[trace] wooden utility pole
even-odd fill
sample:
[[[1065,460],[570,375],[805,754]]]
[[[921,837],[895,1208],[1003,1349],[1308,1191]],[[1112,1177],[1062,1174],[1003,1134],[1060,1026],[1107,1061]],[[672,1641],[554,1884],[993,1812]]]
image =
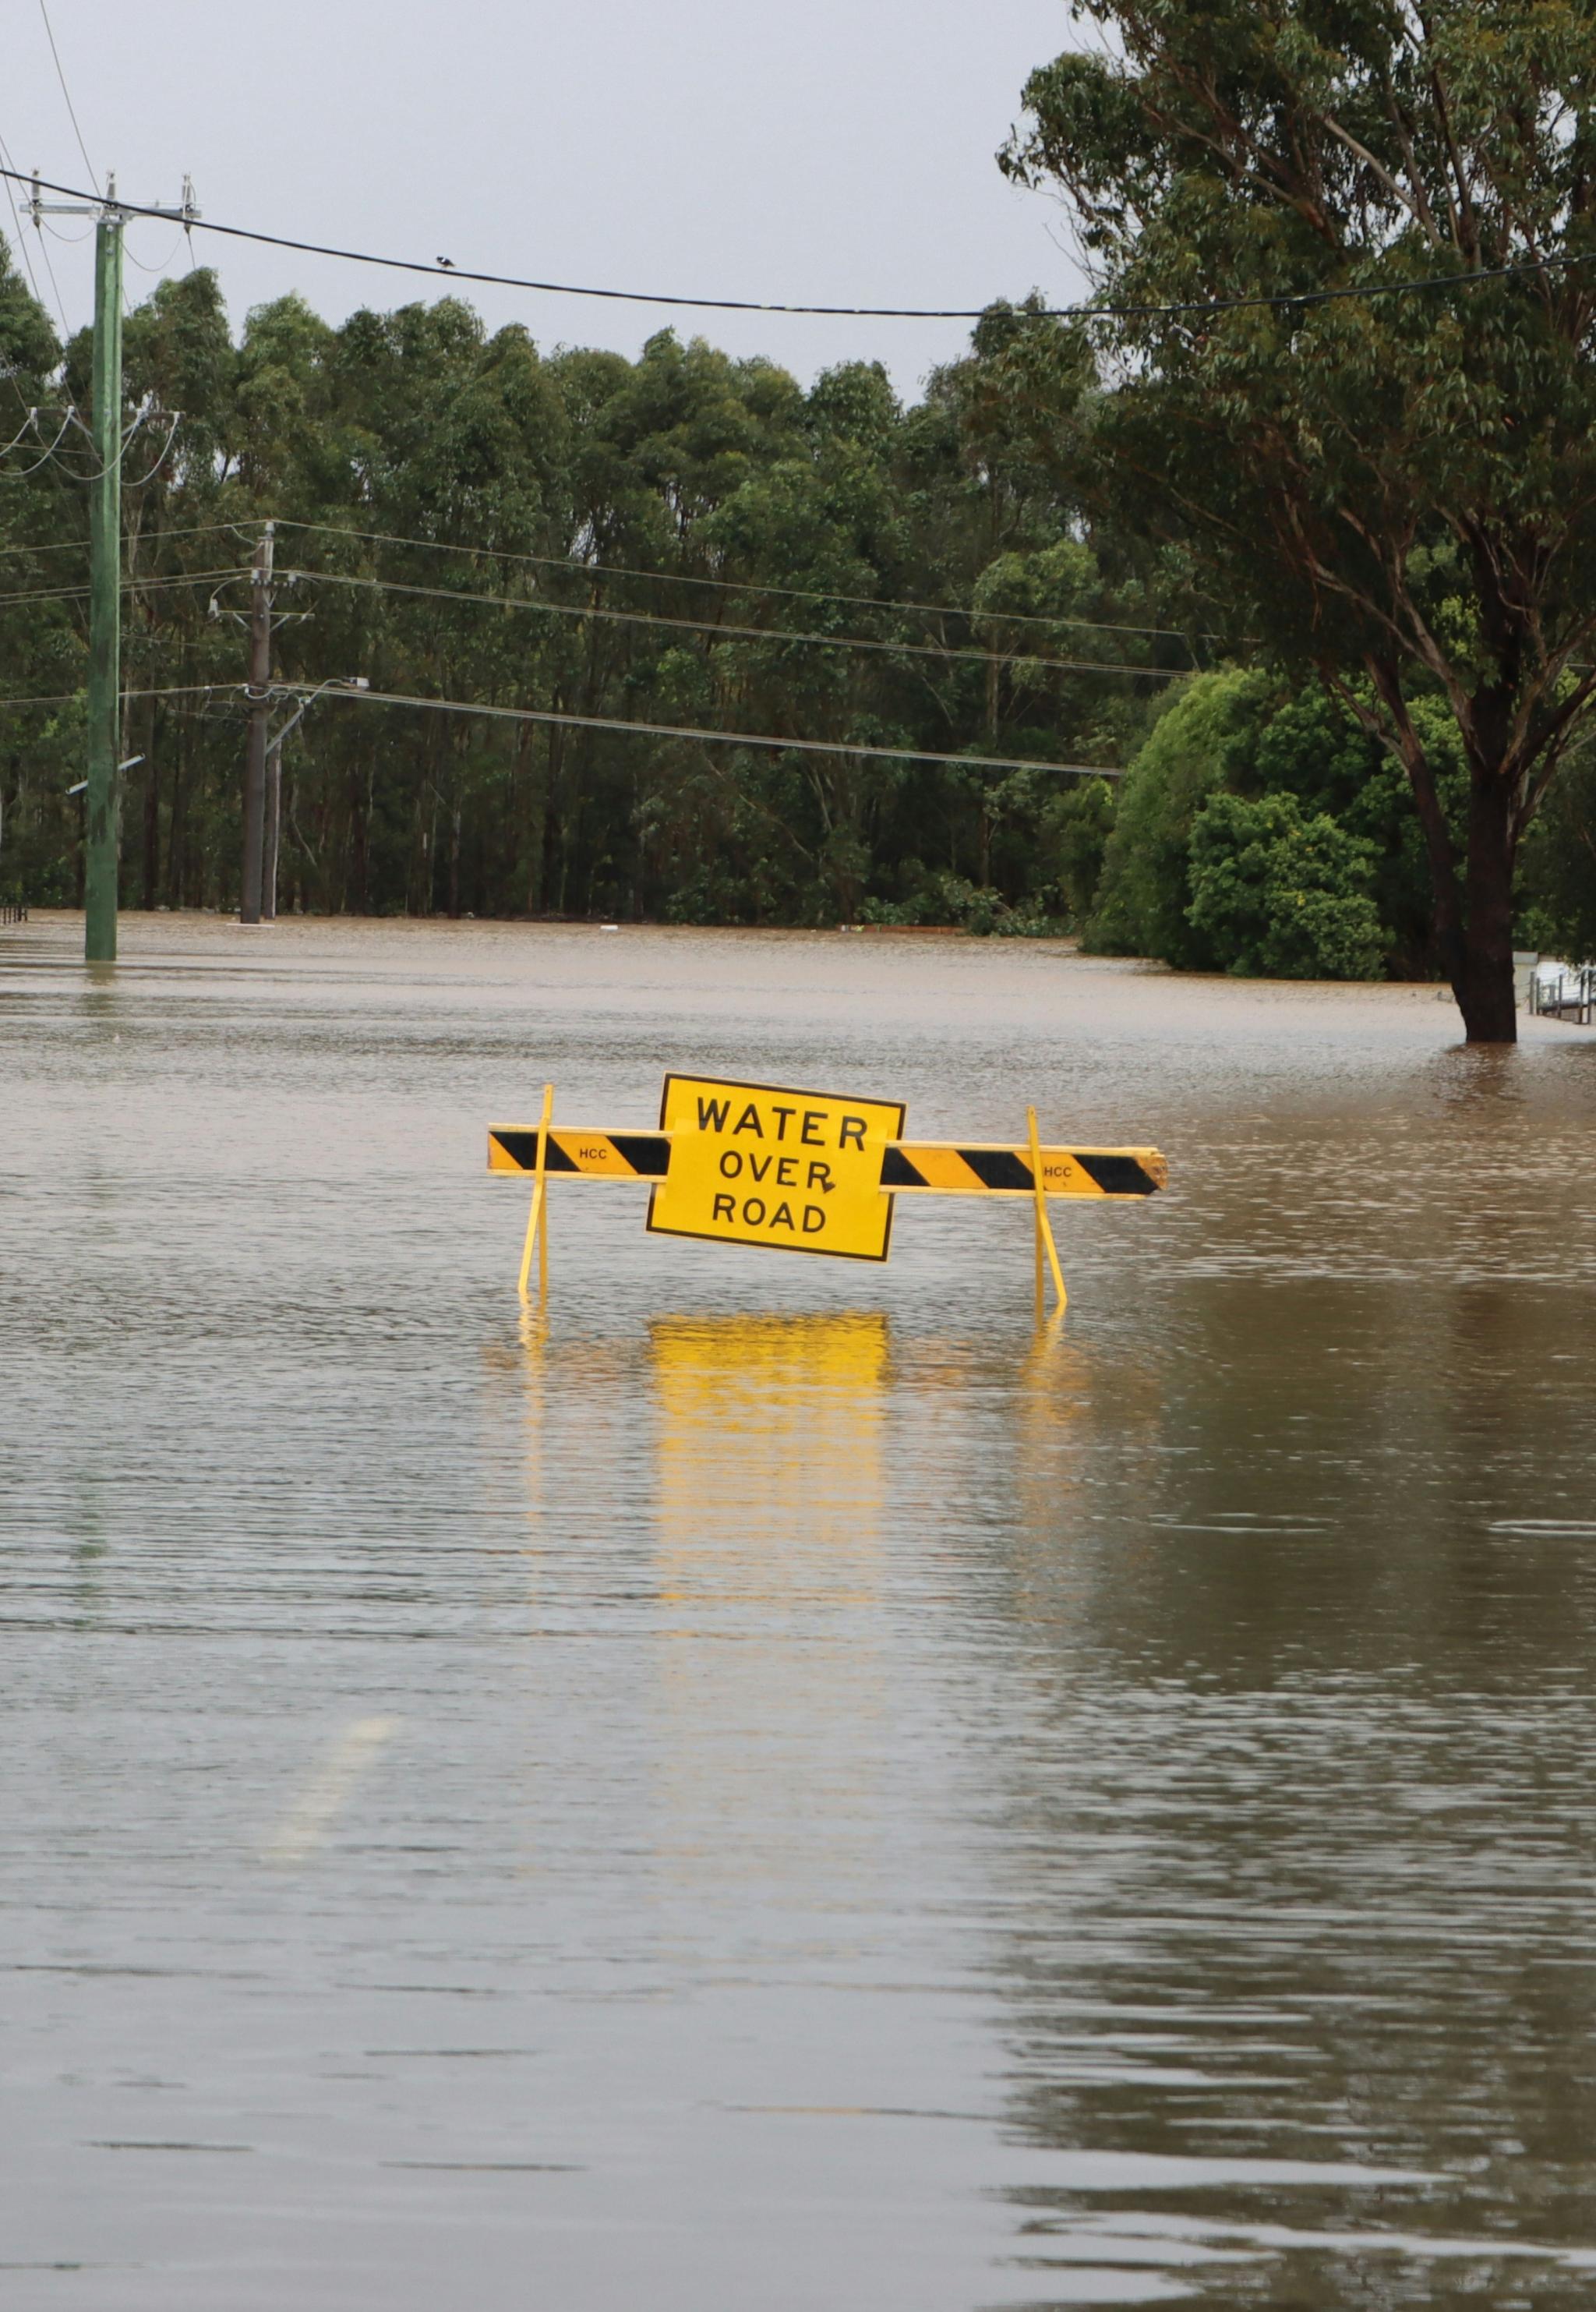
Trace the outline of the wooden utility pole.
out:
[[[261,922],[267,774],[269,689],[271,681],[272,588],[275,525],[268,521],[252,559],[248,697],[250,708],[244,771],[242,864],[240,922],[252,926]]]
[[[265,798],[261,912],[261,921],[271,923],[276,920],[278,867],[281,842],[282,792],[282,747],[280,740],[268,742]]]

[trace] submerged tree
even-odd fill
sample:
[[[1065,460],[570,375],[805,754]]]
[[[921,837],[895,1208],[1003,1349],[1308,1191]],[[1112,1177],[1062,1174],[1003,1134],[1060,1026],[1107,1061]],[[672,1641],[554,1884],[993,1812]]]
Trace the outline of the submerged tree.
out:
[[[1079,0],[1074,12],[1107,35],[1103,52],[1064,55],[1029,81],[1026,125],[1000,158],[1012,177],[1067,194],[1112,315],[1092,324],[1112,372],[1086,451],[1121,509],[1195,555],[1243,636],[1281,664],[1311,669],[1401,761],[1425,835],[1438,947],[1471,1041],[1512,1041],[1513,873],[1519,846],[1596,695],[1596,10],[1581,0]],[[1449,814],[1420,704],[1439,695],[1456,723],[1469,771],[1466,810]]]

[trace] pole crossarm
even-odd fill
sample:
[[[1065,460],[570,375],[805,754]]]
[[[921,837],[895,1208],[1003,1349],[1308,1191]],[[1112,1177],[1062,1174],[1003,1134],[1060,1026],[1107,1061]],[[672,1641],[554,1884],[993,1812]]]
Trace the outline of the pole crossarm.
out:
[[[889,1141],[883,1149],[879,1187],[888,1193],[1034,1197],[1037,1186],[1030,1147],[1021,1143],[938,1142]],[[683,1137],[667,1131],[580,1130],[563,1125],[547,1130],[545,1170],[549,1178],[661,1181],[668,1177],[673,1138]],[[1044,1195],[1087,1198],[1140,1198],[1167,1187],[1168,1161],[1156,1148],[1054,1147],[1038,1150]],[[488,1169],[494,1173],[525,1175],[537,1170],[539,1126],[502,1125],[488,1128]]]
[[[88,216],[121,224],[129,217],[173,221],[188,228],[201,221],[203,214],[195,202],[192,179],[185,176],[181,205],[123,204],[117,199],[115,173],[108,176],[106,195],[101,198],[44,200],[44,182],[35,174],[30,180],[30,197],[23,203],[24,211],[38,228],[44,215]]]

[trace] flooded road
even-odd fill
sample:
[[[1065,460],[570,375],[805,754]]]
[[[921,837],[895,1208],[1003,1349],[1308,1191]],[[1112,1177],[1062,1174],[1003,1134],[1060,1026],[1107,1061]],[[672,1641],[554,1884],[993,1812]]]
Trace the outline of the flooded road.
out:
[[[4,2300],[22,2312],[964,2312],[1087,2304],[1576,2306],[1596,2292],[1596,1035],[1532,1021],[1517,1054],[1466,1054],[1433,991],[1184,982],[1036,943],[513,927],[127,919],[116,977],[87,984],[68,917],[0,933],[0,2033]],[[645,1235],[640,1187],[555,1184],[546,1327],[515,1299],[526,1185],[484,1174],[485,1125],[535,1119],[545,1077],[565,1122],[650,1127],[666,1066],[906,1100],[911,1133],[1016,1134],[1162,1146],[1172,1187],[1147,1204],[1055,1205],[1071,1308],[1062,1334],[1037,1336],[1025,1206],[902,1200],[887,1267],[804,1260]]]

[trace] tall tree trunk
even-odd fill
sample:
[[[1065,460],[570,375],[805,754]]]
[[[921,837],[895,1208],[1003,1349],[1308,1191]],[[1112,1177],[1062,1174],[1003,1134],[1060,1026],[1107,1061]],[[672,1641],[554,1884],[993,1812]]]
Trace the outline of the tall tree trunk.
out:
[[[183,906],[186,861],[186,791],[190,745],[188,734],[190,724],[180,724],[174,757],[168,810],[168,836],[165,869],[165,886],[168,906],[176,909]]]
[[[368,833],[371,784],[369,773],[364,781],[358,764],[351,776],[351,811],[345,905],[350,912],[362,915],[368,913]]]
[[[157,702],[150,702],[148,752],[144,771],[143,871],[143,906],[146,912],[156,908],[160,863],[159,710]]]
[[[538,770],[536,737],[534,726],[522,725],[518,735],[518,770],[524,770],[528,798],[524,845],[522,894],[526,914],[535,915],[541,911],[543,889],[545,796],[546,784]],[[555,726],[549,726],[551,742],[555,734]],[[513,896],[508,912],[515,913]]]
[[[1433,766],[1408,711],[1397,667],[1371,657],[1365,662],[1391,722],[1386,730],[1348,698],[1365,725],[1392,742],[1408,776],[1430,867],[1435,947],[1457,1001],[1468,1043],[1513,1043],[1517,1041],[1513,959],[1514,838],[1511,783],[1494,766],[1476,761],[1471,771],[1466,845],[1460,876],[1457,844],[1443,810]],[[1328,679],[1342,697],[1349,695],[1332,675]]]
[[[1464,885],[1464,929],[1452,981],[1469,1043],[1512,1044],[1518,1040],[1513,961],[1514,843],[1510,788],[1504,777],[1476,773],[1471,784]]]
[[[528,895],[528,913],[537,916],[547,907],[554,858],[554,837],[559,822],[555,799],[559,795],[566,733],[562,726],[550,725],[545,779],[541,790],[536,793],[534,807],[534,845]],[[564,704],[556,692],[556,705]]]

